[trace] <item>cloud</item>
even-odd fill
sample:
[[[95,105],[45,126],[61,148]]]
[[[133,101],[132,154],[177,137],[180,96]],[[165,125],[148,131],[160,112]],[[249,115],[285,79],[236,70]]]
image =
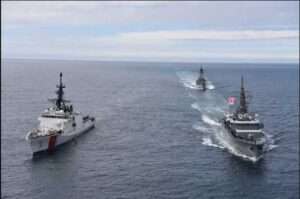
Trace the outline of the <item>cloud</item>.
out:
[[[186,49],[186,50],[175,51],[171,49],[163,50],[150,51],[146,49],[141,50],[129,49],[113,49],[115,50],[109,49],[103,51],[96,49],[91,48],[75,49],[70,50],[70,49],[61,48],[59,49],[53,48],[49,51],[44,51],[37,48],[34,53],[26,51],[22,48],[18,49],[14,52],[14,56],[10,56],[10,58],[26,58],[59,59],[82,60],[101,60],[124,61],[150,61],[173,62],[243,62],[290,62],[297,62],[299,59],[299,53],[286,53],[278,52],[280,53],[268,52],[247,52],[247,50],[243,50],[243,52],[236,51],[234,52],[222,52],[222,53],[210,51],[194,51]],[[61,54],[59,58],[57,57],[58,53]]]
[[[102,60],[161,61],[248,61],[250,60],[276,62],[288,61],[295,62],[299,59],[299,47],[289,46],[294,40],[287,42],[279,40],[272,40],[268,43],[262,44],[258,41],[254,48],[250,48],[245,44],[243,40],[227,41],[213,40],[209,40],[208,43],[214,43],[213,47],[202,43],[196,44],[196,48],[185,44],[186,39],[182,44],[178,44],[178,38],[181,39],[181,37],[173,37],[173,39],[157,38],[152,39],[145,33],[137,39],[133,36],[138,33],[131,32],[108,37],[83,37],[79,38],[75,37],[51,38],[32,36],[36,39],[25,39],[3,42],[3,51],[4,57],[43,58],[89,59]],[[238,47],[234,47],[236,43]],[[188,38],[195,38],[190,36]],[[249,41],[252,43],[253,39]]]
[[[133,32],[121,33],[110,36],[94,36],[84,35],[78,36],[69,34],[68,36],[58,37],[52,37],[52,34],[45,35],[38,32],[33,33],[30,38],[25,36],[25,37],[12,40],[4,39],[3,44],[3,53],[4,57],[16,57],[31,58],[35,57],[44,58],[90,59],[101,60],[117,60],[158,61],[227,61],[234,61],[238,60],[245,61],[251,60],[262,61],[289,61],[296,62],[299,58],[299,47],[291,44],[300,39],[298,31],[275,31],[269,30],[257,31],[253,30],[243,31],[223,31],[209,30],[205,31],[199,30],[196,31],[186,30],[184,31],[163,31],[141,32]],[[194,40],[198,41],[197,45]]]
[[[171,2],[167,1],[161,2],[147,1],[97,2],[93,1],[83,2],[67,2],[1,1],[1,19],[3,50],[3,55],[7,57],[38,57],[94,59],[104,59],[167,60],[203,60],[208,59],[212,60],[219,59],[242,60],[246,59],[257,60],[298,60],[299,47],[299,2],[182,2]]]
[[[156,26],[166,26],[182,24],[180,26],[192,26],[196,28],[204,27],[231,28],[258,27],[269,26],[267,27],[278,26],[292,27],[295,28],[299,27],[299,2],[202,2],[195,2],[191,1],[177,2],[156,2],[122,1],[112,2],[108,1],[98,2],[91,1],[81,2],[50,2],[27,1],[22,2],[18,1],[1,1],[2,20],[4,28],[11,27],[18,27],[27,25],[44,26],[42,25],[53,26],[69,26],[92,25],[127,26],[149,24]]]
[[[270,39],[274,39],[299,38],[299,31],[285,31],[263,30],[253,30],[231,31],[226,31],[204,30],[188,30],[184,31],[162,31],[144,32],[140,32],[124,33],[120,35],[120,38],[124,40],[137,40],[141,41],[158,40],[251,40]]]

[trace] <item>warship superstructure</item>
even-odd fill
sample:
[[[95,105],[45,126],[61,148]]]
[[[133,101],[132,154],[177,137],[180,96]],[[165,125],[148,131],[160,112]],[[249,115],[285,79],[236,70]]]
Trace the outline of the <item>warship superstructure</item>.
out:
[[[200,88],[204,91],[206,91],[207,87],[207,83],[205,78],[204,75],[204,71],[202,67],[200,69],[200,73],[199,77],[196,81],[196,85],[200,86]]]
[[[244,86],[243,77],[241,79],[240,103],[236,111],[232,114],[225,114],[225,117],[223,119],[223,124],[227,131],[226,132],[227,137],[230,142],[230,144],[234,146],[239,152],[249,157],[254,158],[260,158],[264,151],[264,147],[266,140],[265,135],[263,131],[264,124],[257,118],[257,114],[253,113],[249,113],[248,110]]]
[[[88,115],[83,115],[79,112],[74,111],[72,105],[69,100],[64,99],[64,92],[63,90],[65,87],[62,82],[62,73],[60,73],[60,80],[59,85],[57,85],[58,90],[56,92],[58,98],[50,99],[48,100],[54,104],[45,110],[38,119],[40,123],[38,127],[34,129],[27,133],[26,138],[30,145],[33,153],[44,151],[53,151],[56,147],[65,143],[71,140],[77,136],[93,128],[95,124],[95,118]]]

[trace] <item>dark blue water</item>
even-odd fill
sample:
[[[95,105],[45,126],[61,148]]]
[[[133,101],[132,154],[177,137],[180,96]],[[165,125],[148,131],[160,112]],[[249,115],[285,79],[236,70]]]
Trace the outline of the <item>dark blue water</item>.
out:
[[[30,199],[51,198],[180,198],[299,198],[299,168],[299,85],[299,65],[219,64],[205,64],[206,75],[216,88],[204,94],[183,84],[183,80],[192,82],[196,76],[199,68],[199,64],[175,64],[114,62],[46,61],[2,60],[1,93],[1,179],[2,198],[26,198]],[[46,98],[53,97],[59,72],[63,72],[67,98],[72,100],[76,110],[93,115],[97,118],[96,128],[59,149],[52,155],[43,155],[33,158],[29,147],[24,138],[27,132],[38,125],[37,117],[49,105]],[[250,110],[258,113],[265,124],[265,130],[270,139],[270,148],[261,161],[253,162],[236,155],[215,139],[215,126],[218,126],[218,117],[228,108],[225,103],[225,97],[238,94],[241,74],[244,75],[246,88],[251,96]]]

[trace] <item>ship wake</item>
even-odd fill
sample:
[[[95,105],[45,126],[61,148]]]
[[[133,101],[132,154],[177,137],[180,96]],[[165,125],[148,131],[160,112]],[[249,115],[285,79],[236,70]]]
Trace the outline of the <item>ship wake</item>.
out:
[[[201,89],[196,83],[196,81],[198,77],[198,73],[194,72],[180,71],[182,72],[177,72],[177,76],[179,77],[180,81],[186,88],[198,90]],[[215,87],[211,81],[207,80],[207,88],[208,90],[212,90],[216,88]]]

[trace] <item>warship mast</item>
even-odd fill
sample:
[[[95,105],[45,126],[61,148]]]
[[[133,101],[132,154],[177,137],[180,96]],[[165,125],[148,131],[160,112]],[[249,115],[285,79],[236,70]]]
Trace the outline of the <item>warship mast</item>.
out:
[[[247,109],[246,98],[244,86],[244,84],[243,75],[241,78],[241,85],[240,100],[240,107],[239,105],[238,113],[244,114],[247,113]]]
[[[202,67],[200,69],[200,78],[199,76],[200,79],[204,79],[204,71]]]
[[[65,85],[63,85],[62,80],[62,71],[60,74],[60,80],[59,85],[57,85],[58,90],[56,92],[57,96],[56,103],[57,108],[60,110],[64,107],[62,106],[65,106],[63,97],[64,93],[63,88],[65,88]]]
[[[206,81],[204,77],[204,71],[201,65],[200,71],[200,75],[199,79],[201,82],[203,89],[204,92],[206,89]]]

